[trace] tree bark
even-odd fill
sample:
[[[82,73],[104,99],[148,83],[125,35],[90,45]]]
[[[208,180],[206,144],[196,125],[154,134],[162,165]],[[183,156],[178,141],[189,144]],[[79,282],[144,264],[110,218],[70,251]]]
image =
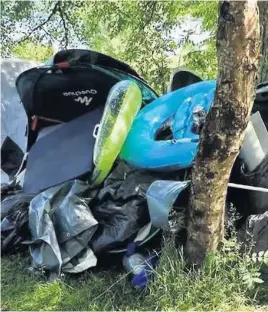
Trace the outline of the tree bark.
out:
[[[261,47],[261,54],[259,70],[259,77],[258,81],[259,83],[263,82],[268,81],[268,1],[258,1],[260,23],[260,27]]]
[[[259,19],[257,5],[257,0],[249,1],[223,1],[219,3],[219,12],[217,38],[218,78],[214,103],[207,116],[205,124],[200,136],[199,148],[192,173],[191,195],[188,219],[188,236],[186,246],[186,253],[188,261],[192,264],[201,265],[207,253],[215,250],[224,238],[224,220],[225,202],[229,177],[234,162],[239,152],[253,104],[254,89],[257,77],[260,41]]]

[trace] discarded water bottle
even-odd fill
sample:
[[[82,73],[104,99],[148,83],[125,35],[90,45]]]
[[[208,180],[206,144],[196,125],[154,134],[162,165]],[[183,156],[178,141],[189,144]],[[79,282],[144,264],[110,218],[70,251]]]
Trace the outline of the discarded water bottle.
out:
[[[129,256],[125,255],[123,258],[123,265],[128,273],[131,272],[132,272],[133,275],[138,275],[146,269],[146,258],[140,254],[139,253],[135,253]]]

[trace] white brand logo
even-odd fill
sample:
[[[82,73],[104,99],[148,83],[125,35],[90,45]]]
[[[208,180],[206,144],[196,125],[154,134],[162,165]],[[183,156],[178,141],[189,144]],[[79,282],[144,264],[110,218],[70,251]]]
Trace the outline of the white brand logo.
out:
[[[83,96],[85,97],[79,97],[73,100],[77,101],[75,102],[80,102],[81,104],[85,104],[87,106],[90,104],[93,98],[91,97]]]
[[[63,92],[63,95],[66,96],[79,96],[83,95],[92,94],[92,95],[97,94],[97,90],[92,89],[90,90],[75,91],[69,92]]]
[[[80,102],[81,104],[85,104],[85,106],[88,106],[91,102],[93,99],[92,95],[93,95],[97,94],[97,90],[93,89],[89,90],[74,91],[70,92],[63,92],[63,96],[67,96],[65,97],[72,96],[79,96],[73,100],[77,101],[75,102]],[[91,97],[87,96],[88,94],[92,96]]]

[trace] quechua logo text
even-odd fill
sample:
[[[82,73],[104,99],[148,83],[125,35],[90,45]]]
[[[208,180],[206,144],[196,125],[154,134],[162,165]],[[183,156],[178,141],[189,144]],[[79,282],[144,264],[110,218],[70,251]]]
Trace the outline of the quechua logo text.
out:
[[[79,103],[86,105],[84,106],[89,106],[93,99],[95,94],[97,94],[97,90],[93,89],[89,90],[74,91],[68,92],[63,92],[63,96],[70,97],[68,96],[74,97],[74,101],[78,102]]]

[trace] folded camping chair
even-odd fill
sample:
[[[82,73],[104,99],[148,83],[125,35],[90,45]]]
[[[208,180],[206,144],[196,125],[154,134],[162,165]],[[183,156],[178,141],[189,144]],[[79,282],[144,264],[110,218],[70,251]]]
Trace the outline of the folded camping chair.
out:
[[[136,72],[127,65],[103,54],[87,50],[66,50],[58,53],[44,67],[36,67],[24,72],[17,78],[16,87],[28,118],[27,135],[27,152],[23,163],[17,175],[26,167],[23,189],[28,193],[37,193],[47,188],[91,172],[93,168],[92,156],[95,140],[93,134],[95,126],[100,122],[109,90],[118,82],[125,79],[134,80],[141,89],[143,97],[143,106],[149,103],[158,96]],[[44,134],[46,130],[46,135],[40,138],[40,134]]]

